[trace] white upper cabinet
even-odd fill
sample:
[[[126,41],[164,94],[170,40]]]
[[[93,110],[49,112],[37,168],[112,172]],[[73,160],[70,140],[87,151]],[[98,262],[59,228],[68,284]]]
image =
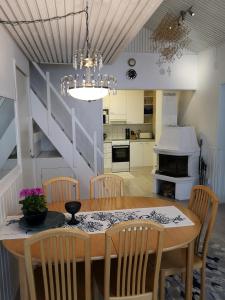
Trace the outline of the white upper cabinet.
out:
[[[130,124],[143,124],[144,122],[144,91],[142,90],[127,90],[126,93],[126,97],[127,117],[127,123]]]
[[[109,109],[109,118],[110,122],[118,122],[132,124],[144,124],[144,90],[117,90],[117,95],[112,95],[106,96],[103,100],[103,109]]]
[[[110,122],[117,121],[117,122],[121,121],[122,122],[126,122],[127,118],[126,103],[126,91],[124,90],[118,90],[116,95],[109,95],[110,99],[109,116]]]

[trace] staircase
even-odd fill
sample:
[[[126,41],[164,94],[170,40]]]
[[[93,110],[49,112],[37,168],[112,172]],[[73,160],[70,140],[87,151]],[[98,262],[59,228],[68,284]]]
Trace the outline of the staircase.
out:
[[[9,125],[0,139],[0,150],[1,148],[0,155],[0,169],[3,167],[16,145],[16,139],[15,120],[13,117],[13,119]]]
[[[0,150],[0,171],[6,162],[16,145],[16,134],[14,112],[14,102],[13,100],[2,97],[0,97]]]
[[[42,78],[42,82],[46,88],[46,98],[39,94],[37,89],[31,89],[30,94],[32,117],[51,142],[74,172],[74,176],[80,181],[81,187],[81,198],[89,198],[89,182],[91,177],[101,173],[103,169],[103,154],[97,145],[97,132],[94,133],[92,138],[80,122],[76,117],[74,108],[70,108],[65,102],[61,96],[49,80],[49,73],[44,73],[37,64],[33,63],[34,66],[38,73]]]

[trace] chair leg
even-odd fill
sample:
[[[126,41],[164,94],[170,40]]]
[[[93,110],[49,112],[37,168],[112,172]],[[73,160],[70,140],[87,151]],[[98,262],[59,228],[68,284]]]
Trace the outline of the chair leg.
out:
[[[159,285],[159,300],[165,300],[165,275],[164,271],[161,270],[160,272]]]
[[[183,284],[185,284],[186,280],[186,272],[182,272],[181,275],[181,279]]]
[[[205,290],[206,286],[205,285],[206,269],[205,265],[203,265],[200,271],[201,273],[201,285],[200,296],[200,300],[205,300]]]

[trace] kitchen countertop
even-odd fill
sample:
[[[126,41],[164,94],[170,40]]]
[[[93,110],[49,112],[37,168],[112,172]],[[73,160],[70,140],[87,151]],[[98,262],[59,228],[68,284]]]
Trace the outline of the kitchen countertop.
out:
[[[149,142],[149,141],[153,142],[156,140],[152,138],[153,139],[144,138],[146,139],[129,139],[130,142]],[[104,143],[111,143],[113,141],[127,141],[127,139],[106,139],[105,138]]]

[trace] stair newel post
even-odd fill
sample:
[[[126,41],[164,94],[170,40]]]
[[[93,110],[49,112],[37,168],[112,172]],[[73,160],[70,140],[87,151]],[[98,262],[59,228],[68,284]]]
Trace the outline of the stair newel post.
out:
[[[95,130],[94,135],[94,170],[96,176],[97,174],[97,133]]]
[[[48,133],[50,136],[50,128],[51,112],[51,99],[50,84],[50,77],[49,72],[46,72],[46,80],[47,96],[47,105],[48,121]]]
[[[76,125],[75,121],[76,122],[75,114],[75,110],[74,106],[71,110],[72,122],[72,136],[73,152],[73,167],[76,167]]]

